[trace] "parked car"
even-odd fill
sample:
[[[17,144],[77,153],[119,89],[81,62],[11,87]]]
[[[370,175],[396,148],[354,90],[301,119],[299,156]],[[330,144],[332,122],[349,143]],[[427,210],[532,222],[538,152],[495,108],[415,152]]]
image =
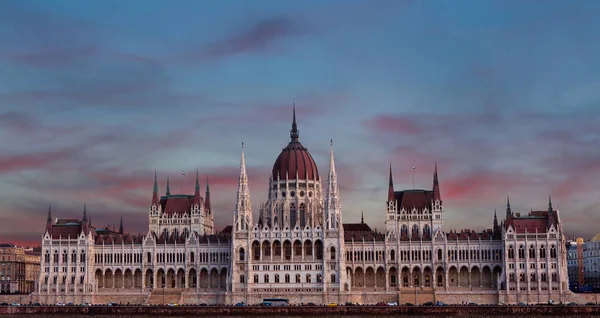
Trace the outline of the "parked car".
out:
[[[10,305],[13,306],[20,306],[21,304],[17,302],[14,302]]]
[[[390,306],[398,306],[398,303],[396,302],[388,302],[387,305]]]
[[[238,302],[238,304],[237,302],[235,306],[244,306],[246,305],[242,302]]]
[[[442,302],[438,301],[435,303],[435,306],[446,306],[448,305]]]
[[[334,302],[330,303],[327,305],[330,307],[334,307],[338,306],[338,304]]]
[[[434,306],[434,303],[430,301],[423,303],[422,306]]]

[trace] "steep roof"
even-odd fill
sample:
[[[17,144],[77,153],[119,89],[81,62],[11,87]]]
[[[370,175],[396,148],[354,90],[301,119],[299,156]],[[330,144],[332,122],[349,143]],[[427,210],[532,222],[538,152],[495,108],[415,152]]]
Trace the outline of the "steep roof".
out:
[[[398,203],[398,210],[404,209],[408,211],[414,208],[418,210],[422,210],[426,208],[431,211],[432,207],[432,203],[434,198],[434,191],[426,190],[405,190],[393,192],[395,199]]]

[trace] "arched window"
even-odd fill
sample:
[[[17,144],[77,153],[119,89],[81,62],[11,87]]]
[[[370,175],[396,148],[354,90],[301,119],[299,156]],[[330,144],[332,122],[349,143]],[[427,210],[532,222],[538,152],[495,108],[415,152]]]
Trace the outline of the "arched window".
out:
[[[519,248],[518,252],[520,260],[521,259],[525,258],[525,250],[524,245],[520,245]]]
[[[306,207],[304,203],[302,203],[299,205],[300,221],[300,225],[303,229],[306,225]]]
[[[252,244],[253,256],[253,260],[260,260],[260,244],[258,241],[254,241]]]
[[[437,253],[438,255],[438,260],[441,261],[442,259],[442,250],[440,249],[439,248]]]
[[[289,274],[285,274],[285,278],[284,276],[285,280],[285,283],[290,283],[290,276]]]
[[[260,275],[256,274],[254,276],[254,281],[252,282],[256,283],[259,283],[259,276]]]
[[[336,274],[331,274],[331,283],[336,283]]]
[[[44,260],[47,263],[51,262],[50,261],[50,257],[48,249],[45,253]]]
[[[86,261],[86,256],[84,252],[81,252],[80,257],[80,263],[85,263]]]
[[[147,254],[147,263],[152,263],[152,255],[149,251]]]
[[[334,260],[336,259],[336,250],[334,246],[331,246],[330,249],[330,255],[331,253],[330,257],[332,257],[329,259]]]
[[[190,262],[193,262],[191,263],[195,262],[195,257],[194,252],[190,252]]]
[[[533,245],[530,245],[529,252],[529,258],[535,258],[535,249]]]
[[[393,261],[395,261],[395,251],[393,248],[390,252],[390,259]]]
[[[546,251],[545,246],[542,245],[540,249],[539,256],[541,258],[546,258]]]
[[[76,263],[77,259],[76,251],[74,249],[72,252],[71,259],[71,263]]]
[[[534,282],[536,281],[536,277],[535,273],[530,273],[530,282]]]
[[[508,257],[509,259],[513,259],[515,256],[515,254],[514,249],[512,245],[510,245],[508,251]]]
[[[311,274],[306,274],[306,283],[311,283]]]
[[[401,236],[405,236],[404,235],[408,236],[408,227],[407,225],[403,225],[401,229]]]
[[[291,203],[290,206],[290,227],[294,228],[297,222],[297,214],[296,207],[295,203]]]
[[[296,283],[301,283],[301,275],[300,274],[296,274]]]
[[[241,284],[245,283],[245,278],[244,274],[241,274],[240,277],[240,283],[243,283]]]
[[[419,236],[419,229],[418,225],[414,224],[416,225],[413,225],[412,234],[413,238],[415,236]]]
[[[175,238],[175,240],[178,240],[179,239],[179,235],[180,235],[179,229],[175,228],[173,231],[173,234]]]
[[[556,247],[553,245],[552,244],[550,251],[550,257],[552,258],[556,258],[557,256]]]
[[[276,283],[280,283],[280,278],[279,274],[275,274],[274,278],[274,282]]]
[[[430,227],[427,223],[423,228],[423,236],[431,236],[431,232]]]
[[[239,249],[239,260],[241,261],[245,261],[245,251],[243,247]]]
[[[264,283],[269,283],[269,275],[268,274],[264,274]]]

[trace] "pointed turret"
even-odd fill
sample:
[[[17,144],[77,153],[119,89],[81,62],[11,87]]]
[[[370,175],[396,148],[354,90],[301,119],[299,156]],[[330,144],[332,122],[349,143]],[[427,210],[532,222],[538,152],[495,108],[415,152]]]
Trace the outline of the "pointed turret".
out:
[[[47,218],[46,231],[49,233],[51,233],[52,229],[52,219],[51,210],[51,206],[49,205],[48,213]]]
[[[494,214],[493,227],[494,231],[496,231],[498,227],[498,223],[496,209],[494,209]]]
[[[235,226],[238,231],[248,230],[252,225],[252,208],[251,204],[249,188],[248,183],[248,177],[246,171],[245,159],[244,150],[244,145],[242,142],[242,147],[240,165],[240,173],[238,183],[238,187],[236,204],[234,214],[234,222]]]
[[[86,204],[84,204],[83,216],[81,224],[83,233],[86,235],[88,234],[89,226],[87,214],[86,208]]]
[[[170,188],[170,182],[169,178],[167,178],[166,189],[166,194],[167,196],[171,195]]]
[[[512,212],[510,204],[509,196],[507,196],[506,214],[506,216],[507,218],[512,215]]]
[[[206,189],[204,201],[205,209],[207,211],[211,211],[210,202],[210,194],[208,177],[207,175],[206,180]]]
[[[123,217],[121,214],[120,223],[119,230],[119,234],[123,234],[124,233],[123,222]]]
[[[200,207],[200,198],[201,200],[200,194],[199,177],[199,173],[197,169],[196,175],[196,179],[194,197],[194,206],[196,206]]]
[[[297,128],[296,117],[295,106],[295,102],[293,105],[293,119],[292,128],[290,132],[291,141],[293,142],[297,142],[299,138],[299,132]]]
[[[157,178],[156,169],[155,171],[154,182],[153,191],[152,202],[152,206],[158,207],[159,203],[158,186],[157,182]]]
[[[361,210],[361,224],[364,224],[364,210]]]
[[[434,167],[433,186],[433,196],[434,194],[433,200],[439,200],[440,202],[442,201],[441,198],[439,184],[437,168],[437,164],[436,162]]]
[[[388,194],[388,202],[393,202],[395,198],[394,193],[393,183],[392,170],[392,166],[390,161],[389,171],[389,175]]]
[[[551,197],[549,194],[548,207],[548,212],[551,213],[553,212],[552,201],[551,202]]]
[[[337,180],[337,176],[335,166],[335,162],[333,149],[332,140],[330,140],[330,153],[329,170],[327,183],[327,187],[324,200],[325,204],[324,211],[325,209],[325,223],[328,229],[337,229],[341,223],[341,208],[339,194],[339,190]]]

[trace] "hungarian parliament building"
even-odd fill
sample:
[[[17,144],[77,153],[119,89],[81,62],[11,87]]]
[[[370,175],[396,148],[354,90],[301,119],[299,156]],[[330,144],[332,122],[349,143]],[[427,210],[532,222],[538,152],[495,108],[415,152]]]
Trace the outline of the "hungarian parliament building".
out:
[[[427,302],[495,304],[566,302],[577,296],[568,290],[565,237],[559,211],[549,201],[545,209],[523,213],[513,211],[507,199],[505,213],[500,219],[494,214],[491,228],[481,231],[443,229],[444,208],[437,167],[433,167],[432,188],[425,190],[395,190],[390,166],[387,200],[382,192],[381,216],[385,218],[385,233],[374,231],[365,223],[344,223],[333,149],[331,144],[327,174],[323,177],[310,153],[300,142],[294,109],[289,142],[276,159],[270,177],[267,201],[260,204],[257,220],[253,212],[242,143],[240,171],[231,225],[216,234],[208,181],[203,197],[197,175],[194,195],[172,193],[167,179],[164,195],[160,195],[156,175],[148,210],[149,232],[139,235],[124,232],[122,221],[119,229],[94,227],[84,207],[82,219],[55,218],[56,211],[49,210],[42,242],[41,271],[34,296],[41,303],[62,303],[199,304],[258,304],[265,298],[287,298],[291,304],[360,303],[390,302],[420,304]]]

